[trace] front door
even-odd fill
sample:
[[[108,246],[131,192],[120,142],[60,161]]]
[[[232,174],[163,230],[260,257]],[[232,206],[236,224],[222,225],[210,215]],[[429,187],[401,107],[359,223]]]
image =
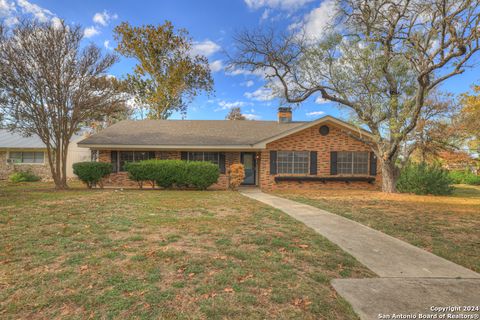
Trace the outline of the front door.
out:
[[[242,152],[241,155],[241,162],[244,166],[245,176],[244,180],[242,184],[245,185],[255,185],[256,177],[256,162],[255,153],[251,152]]]

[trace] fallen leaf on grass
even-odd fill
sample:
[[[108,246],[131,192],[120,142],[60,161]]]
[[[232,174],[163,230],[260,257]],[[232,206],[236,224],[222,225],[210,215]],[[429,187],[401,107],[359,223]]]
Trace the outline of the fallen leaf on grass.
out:
[[[235,292],[234,291],[233,288],[229,287],[228,287],[224,289],[224,292],[231,293]]]
[[[204,294],[203,293],[202,298],[206,299],[210,298],[214,298],[217,294],[215,292],[211,292],[211,293]]]
[[[88,265],[84,265],[80,267],[80,271],[82,272],[88,270]]]
[[[156,250],[151,250],[147,252],[146,255],[147,257],[151,257],[155,255],[156,254]]]
[[[306,307],[312,303],[308,298],[295,298],[292,303],[294,306],[301,307]]]
[[[309,247],[307,244],[301,244],[297,246],[300,248],[305,249]]]
[[[243,277],[238,278],[238,280],[241,284],[242,283],[251,278],[253,278],[253,275],[251,274],[249,274]]]
[[[183,273],[184,272],[186,268],[184,267],[180,268],[177,270],[177,273]]]
[[[267,295],[271,294],[272,290],[270,287],[268,290],[267,288],[264,292],[263,291],[261,295],[265,296],[269,296]]]

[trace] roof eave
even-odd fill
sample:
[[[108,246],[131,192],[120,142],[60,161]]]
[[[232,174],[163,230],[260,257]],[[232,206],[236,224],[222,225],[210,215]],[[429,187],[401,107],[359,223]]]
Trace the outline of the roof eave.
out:
[[[129,145],[107,144],[87,144],[83,143],[77,145],[82,148],[87,148],[99,150],[152,150],[167,151],[178,150],[191,151],[200,150],[223,151],[227,150],[230,151],[235,151],[252,150],[250,151],[261,150],[251,145],[186,145]]]
[[[362,137],[366,137],[369,139],[373,139],[373,135],[369,132],[363,129],[349,124],[334,117],[330,116],[325,116],[314,121],[305,123],[306,124],[291,129],[283,132],[279,134],[263,140],[256,143],[254,147],[261,149],[265,149],[267,144],[271,142],[275,141],[306,129],[319,124],[326,122],[331,122],[338,125],[348,129]]]

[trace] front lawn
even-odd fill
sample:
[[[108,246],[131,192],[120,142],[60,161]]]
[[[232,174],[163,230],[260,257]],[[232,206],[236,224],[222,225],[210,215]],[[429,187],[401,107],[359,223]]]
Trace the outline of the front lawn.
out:
[[[345,190],[313,190],[279,191],[274,194],[321,208],[359,222],[415,245],[480,273],[480,187],[457,185],[453,196],[421,196],[405,194],[386,194],[375,191]]]
[[[237,193],[224,191],[214,192],[139,190],[87,190],[77,185],[72,191],[54,192],[51,184],[37,183],[14,185],[0,181],[0,317],[8,319],[29,318],[80,318],[247,319],[282,318],[323,319],[358,319],[351,308],[329,285],[329,279],[347,277],[369,277],[373,274],[336,246],[284,213],[244,197]]]

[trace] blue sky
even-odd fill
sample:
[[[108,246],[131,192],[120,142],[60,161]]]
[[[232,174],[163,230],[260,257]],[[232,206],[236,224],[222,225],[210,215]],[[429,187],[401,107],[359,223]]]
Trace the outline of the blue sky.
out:
[[[224,70],[225,52],[231,50],[232,36],[238,31],[259,27],[263,25],[272,25],[276,28],[285,28],[294,23],[304,22],[314,33],[328,18],[331,0],[318,1],[308,0],[219,0],[132,1],[122,0],[115,1],[5,0],[0,0],[0,18],[8,24],[14,23],[16,17],[23,16],[35,17],[40,20],[63,19],[68,23],[81,24],[85,29],[86,41],[94,42],[106,51],[110,51],[116,46],[112,34],[112,29],[122,21],[127,21],[134,25],[151,24],[161,24],[170,19],[177,28],[186,28],[195,41],[195,49],[208,57],[212,67],[215,84],[215,94],[209,97],[201,95],[190,104],[187,114],[187,119],[224,119],[229,109],[234,106],[240,106],[242,110],[249,118],[263,120],[275,120],[279,101],[272,98],[264,88],[262,78],[254,75]],[[347,117],[346,111],[340,110],[330,103],[322,103],[313,98],[294,108],[294,120],[312,120],[327,114],[343,118]],[[442,89],[456,94],[468,91],[473,83],[478,83],[480,76],[478,66],[443,84]],[[119,78],[132,70],[133,62],[123,58],[109,72]],[[172,118],[180,118],[176,113]]]

